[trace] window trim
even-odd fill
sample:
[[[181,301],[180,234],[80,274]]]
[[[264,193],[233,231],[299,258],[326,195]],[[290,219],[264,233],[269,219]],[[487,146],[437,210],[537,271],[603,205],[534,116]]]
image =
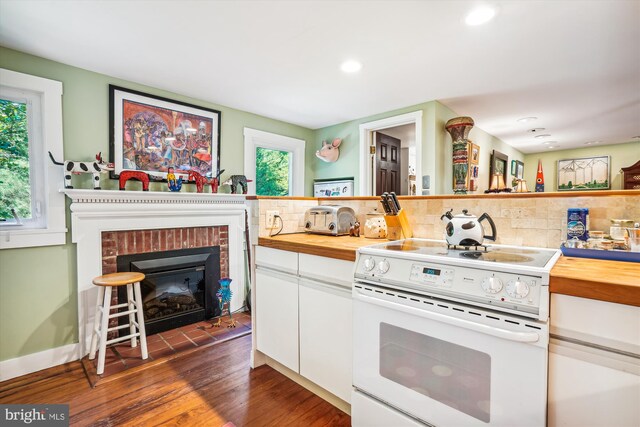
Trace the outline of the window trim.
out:
[[[34,156],[34,161],[30,162],[31,168],[42,168],[34,173],[41,173],[42,179],[44,202],[43,213],[44,217],[43,224],[40,228],[32,228],[11,224],[0,226],[0,249],[61,245],[66,243],[65,210],[65,196],[54,183],[59,182],[62,172],[58,166],[47,160],[49,150],[56,159],[63,159],[63,153],[62,95],[63,91],[61,82],[0,68],[0,84],[11,89],[30,92],[38,94],[40,99],[40,125],[34,124],[42,137],[40,142],[36,141],[37,146],[30,147],[30,156]]]
[[[290,177],[289,196],[304,196],[305,154],[305,149],[306,141],[281,135],[258,130],[244,127],[244,170],[247,178],[253,180],[248,185],[248,194],[256,194],[256,185],[255,181],[256,169],[255,165],[256,159],[256,147],[285,151],[290,152],[293,158],[291,164]]]

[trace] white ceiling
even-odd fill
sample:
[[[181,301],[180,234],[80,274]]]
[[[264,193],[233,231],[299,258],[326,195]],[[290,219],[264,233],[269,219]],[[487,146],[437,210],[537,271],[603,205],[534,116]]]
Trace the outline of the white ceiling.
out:
[[[525,152],[543,151],[545,146],[525,130],[543,126],[560,148],[584,147],[586,142],[598,141],[602,144],[627,142],[640,133],[640,1],[519,0],[490,2],[500,10],[490,23],[472,28],[463,23],[464,16],[478,1],[164,1],[0,0],[0,45],[75,66],[308,127],[314,129],[432,100],[439,100],[459,114],[473,117],[477,126]],[[339,70],[341,61],[352,58],[362,61],[364,67],[358,75],[346,75]],[[517,118],[538,116],[536,123],[518,124]]]

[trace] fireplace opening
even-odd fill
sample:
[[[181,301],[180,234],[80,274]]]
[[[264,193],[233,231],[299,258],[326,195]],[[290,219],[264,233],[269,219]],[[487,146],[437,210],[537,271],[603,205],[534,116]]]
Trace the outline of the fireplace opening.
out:
[[[146,332],[149,335],[219,316],[220,312],[215,295],[219,287],[220,271],[220,246],[215,246],[117,256],[117,271],[136,271],[144,273],[146,277],[141,283],[141,290]],[[124,303],[127,299],[126,287],[119,287],[118,292],[118,303]],[[128,324],[127,316],[123,316],[118,319],[121,325]]]

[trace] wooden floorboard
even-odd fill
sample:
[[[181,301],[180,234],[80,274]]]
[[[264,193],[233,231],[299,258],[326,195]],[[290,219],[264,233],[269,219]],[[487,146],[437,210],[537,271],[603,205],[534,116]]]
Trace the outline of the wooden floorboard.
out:
[[[350,426],[349,416],[268,366],[263,366],[251,371],[248,365],[252,337],[246,336],[212,346],[142,370],[137,370],[92,389],[85,376],[80,362],[71,363],[0,383],[0,403],[65,403],[70,405],[70,423],[75,426],[145,426],[166,425],[221,426],[230,421],[237,426]]]

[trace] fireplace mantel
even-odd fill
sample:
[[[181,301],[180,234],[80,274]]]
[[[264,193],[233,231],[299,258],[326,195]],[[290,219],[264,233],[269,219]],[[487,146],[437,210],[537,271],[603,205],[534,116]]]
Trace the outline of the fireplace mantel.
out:
[[[101,237],[103,231],[137,230],[217,226],[228,226],[229,274],[233,281],[232,288],[233,295],[231,310],[236,310],[242,307],[244,299],[245,280],[244,273],[244,242],[246,199],[244,195],[202,193],[84,190],[67,189],[62,191],[70,199],[72,242],[77,244],[77,263],[79,342],[78,354],[81,358],[88,352],[91,328],[93,323],[97,291],[92,284],[92,279],[102,274],[102,249]]]

